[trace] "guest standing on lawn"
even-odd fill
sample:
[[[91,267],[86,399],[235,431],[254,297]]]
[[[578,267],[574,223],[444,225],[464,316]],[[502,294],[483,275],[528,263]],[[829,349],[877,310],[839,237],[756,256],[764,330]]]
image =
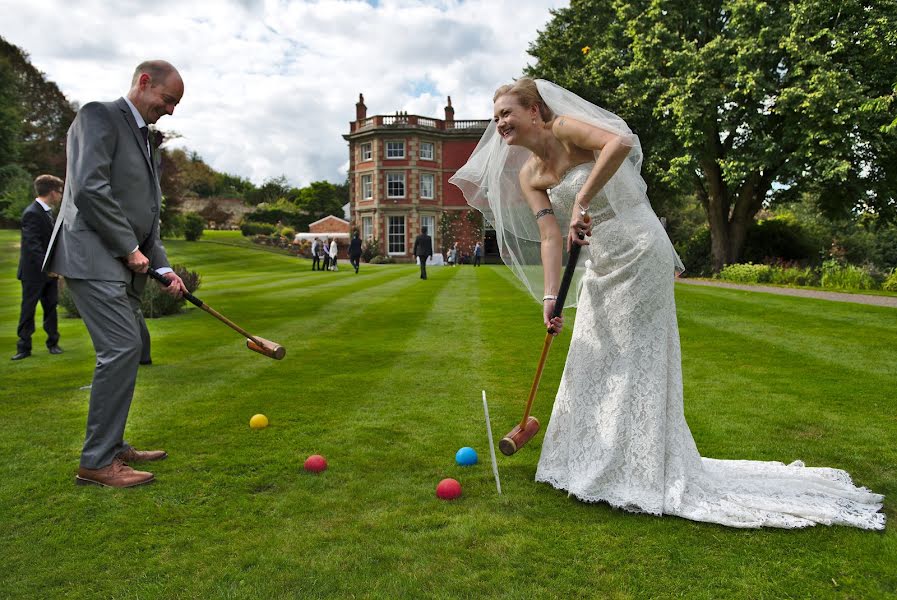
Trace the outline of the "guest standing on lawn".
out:
[[[354,268],[356,275],[359,271],[360,260],[362,255],[362,244],[357,230],[354,234],[349,246],[349,253],[350,263]]]
[[[328,271],[330,270],[331,263],[330,246],[328,239],[325,237],[322,243],[323,263],[323,270]]]
[[[313,240],[311,247],[312,265],[312,270],[314,271],[319,270],[321,266],[320,253],[320,248],[321,242],[316,236]]]
[[[338,246],[335,238],[330,241],[330,251],[331,271],[337,271],[338,269],[337,264]]]
[[[63,192],[63,181],[52,175],[44,174],[34,180],[36,199],[24,209],[21,221],[21,236],[20,257],[17,276],[21,282],[22,298],[18,328],[17,351],[12,360],[21,360],[30,356],[32,351],[32,336],[35,331],[36,305],[40,302],[43,313],[43,328],[47,335],[46,345],[50,354],[60,354],[64,351],[58,345],[59,338],[57,313],[58,295],[58,279],[42,271],[43,260],[50,242],[54,221],[52,208],[59,206]]]
[[[432,242],[431,238],[428,234],[428,229],[423,226],[421,234],[416,237],[413,247],[413,255],[419,260],[420,268],[420,277],[423,281],[427,279],[426,264],[427,260],[433,255]]]
[[[86,435],[76,481],[113,487],[128,487],[148,483],[154,478],[152,473],[134,470],[129,464],[163,459],[168,455],[163,450],[139,451],[124,441],[123,437],[136,381],[142,345],[139,321],[140,295],[146,283],[148,267],[154,267],[170,281],[164,291],[178,298],[186,290],[182,281],[171,269],[159,236],[159,215],[161,199],[157,163],[154,159],[147,127],[175,110],[185,90],[179,72],[169,63],[157,60],[141,63],[134,72],[129,93],[113,102],[91,102],[82,106],[67,134],[67,177],[62,205],[45,261],[45,269],[64,276],[76,306],[88,330],[96,352],[96,365],[91,389]]]

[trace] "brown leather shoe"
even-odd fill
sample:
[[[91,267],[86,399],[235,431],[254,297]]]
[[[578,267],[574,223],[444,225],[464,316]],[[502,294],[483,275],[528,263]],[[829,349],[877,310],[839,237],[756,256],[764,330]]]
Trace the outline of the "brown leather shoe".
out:
[[[99,485],[108,487],[123,488],[136,486],[154,481],[154,474],[147,472],[137,471],[125,464],[120,459],[115,458],[110,465],[99,469],[89,469],[80,467],[75,482],[80,485]]]
[[[143,451],[136,450],[133,446],[121,452],[116,457],[126,463],[143,462],[157,461],[166,458],[168,453],[163,450]]]

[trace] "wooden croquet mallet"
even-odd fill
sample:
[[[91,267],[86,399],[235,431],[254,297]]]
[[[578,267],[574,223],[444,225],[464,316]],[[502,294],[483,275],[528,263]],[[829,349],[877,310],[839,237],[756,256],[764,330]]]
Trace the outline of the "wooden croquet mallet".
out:
[[[530,414],[532,406],[552,341],[555,336],[553,328],[549,327],[546,336],[538,365],[521,422],[517,425],[505,436],[499,441],[499,449],[505,456],[511,456],[535,436],[540,427],[539,421]],[[575,243],[571,248],[552,315],[552,319],[561,315],[566,297],[573,278],[581,247]],[[588,224],[589,218],[587,214],[584,218]],[[581,233],[580,240],[584,237]]]
[[[211,315],[242,335],[246,338],[246,344],[249,349],[269,357],[279,360],[284,358],[286,351],[284,347],[272,341],[251,334],[219,313],[196,297],[188,292],[184,292],[183,297],[188,301]],[[149,269],[147,273],[151,277],[167,287],[170,281],[153,269]]]

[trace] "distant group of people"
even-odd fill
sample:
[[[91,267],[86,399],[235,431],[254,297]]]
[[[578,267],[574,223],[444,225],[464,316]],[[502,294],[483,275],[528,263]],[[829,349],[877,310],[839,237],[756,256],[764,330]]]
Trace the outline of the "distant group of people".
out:
[[[313,271],[321,270],[338,271],[337,262],[338,247],[335,239],[329,240],[325,238],[322,240],[316,236],[311,244],[312,268]]]
[[[335,238],[331,239],[324,238],[322,241],[319,237],[315,237],[312,242],[311,248],[312,262],[312,271],[321,270],[337,271],[338,246]],[[360,261],[362,253],[362,245],[357,231],[350,241],[348,252],[350,263],[356,274],[359,272]]]
[[[458,242],[455,242],[449,250],[447,254],[447,263],[452,266],[457,266],[463,263],[466,257],[466,256],[462,254]],[[472,262],[473,266],[480,266],[482,261],[483,251],[482,244],[477,242],[472,251]]]

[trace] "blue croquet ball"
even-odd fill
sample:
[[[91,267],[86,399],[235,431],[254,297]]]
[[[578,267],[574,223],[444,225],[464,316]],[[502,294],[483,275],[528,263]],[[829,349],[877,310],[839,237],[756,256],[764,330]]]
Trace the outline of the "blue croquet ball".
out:
[[[478,457],[476,451],[470,447],[463,447],[456,452],[456,463],[461,466],[470,466],[478,463]]]

